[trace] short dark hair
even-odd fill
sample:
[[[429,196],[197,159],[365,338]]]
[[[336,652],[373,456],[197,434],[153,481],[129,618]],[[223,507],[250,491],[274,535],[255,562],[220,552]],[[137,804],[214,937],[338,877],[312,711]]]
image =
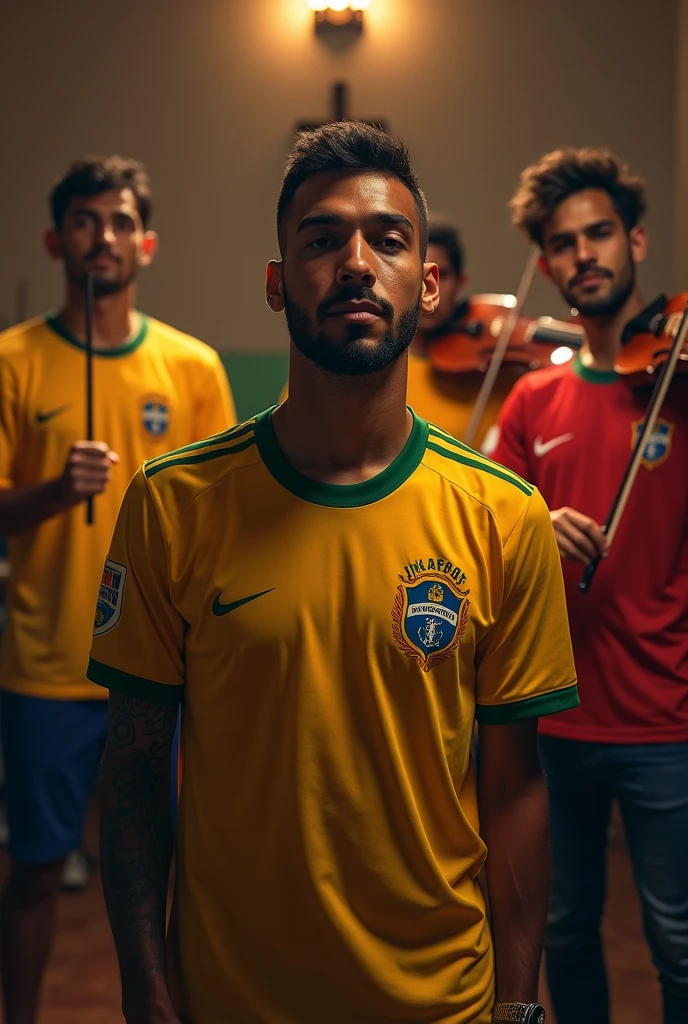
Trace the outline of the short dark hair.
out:
[[[576,148],[569,147],[556,150],[545,155],[537,162],[522,172],[519,185],[510,203],[513,224],[526,232],[534,243],[542,245],[544,227],[559,203],[571,195],[586,189],[599,189],[607,192],[627,231],[636,226],[646,211],[645,184],[640,177],[632,175],[627,166],[618,156],[606,149]]]
[[[441,218],[431,214],[428,225],[428,243],[442,247],[445,251],[452,269],[457,276],[463,272],[464,264],[464,253],[463,248],[458,230],[451,224]]]
[[[412,167],[408,150],[401,140],[395,140],[379,129],[358,121],[328,123],[316,129],[299,132],[285,166],[277,207],[277,226],[280,239],[285,218],[296,191],[305,182],[319,174],[334,171],[369,171],[396,177],[413,195],[418,210],[420,225],[420,253],[424,260],[427,248],[427,203]]]
[[[56,181],[50,195],[49,199],[53,223],[58,230],[62,228],[68,207],[72,198],[89,196],[112,190],[130,189],[134,195],[144,228],[148,225],[152,210],[152,198],[149,179],[143,164],[135,160],[123,158],[117,155],[109,156],[90,156],[72,163],[62,177]]]

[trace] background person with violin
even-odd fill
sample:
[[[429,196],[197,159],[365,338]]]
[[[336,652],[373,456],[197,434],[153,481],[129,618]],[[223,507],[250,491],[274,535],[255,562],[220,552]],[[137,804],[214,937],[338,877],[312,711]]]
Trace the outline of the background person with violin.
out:
[[[417,332],[409,350],[407,403],[422,417],[438,425],[458,439],[463,438],[483,376],[469,370],[452,369],[448,372],[438,369],[432,354],[441,340],[446,347],[456,338],[459,345],[464,338],[462,328],[471,316],[470,299],[460,297],[467,281],[464,265],[464,254],[458,231],[454,226],[435,216],[430,219],[428,227],[428,260],[437,264],[440,278],[440,298],[436,310],[431,313],[421,313]],[[487,430],[495,423],[502,403],[511,386],[502,376],[492,394],[476,435],[475,444],[480,444]]]
[[[12,864],[0,904],[0,956],[6,1024],[30,1024],[35,1018],[40,982],[50,950],[56,896],[65,857],[79,846],[85,814],[101,759],[108,714],[106,693],[85,679],[89,645],[103,564],[124,490],[142,461],[228,428],[236,419],[225,373],[214,349],[136,311],[136,279],[154,257],[158,238],[149,228],[152,200],[148,176],[140,163],[115,157],[85,159],[72,165],[51,192],[52,225],[45,235],[49,254],[63,263],[66,282],[61,311],[21,323],[0,336],[0,536],[9,538],[10,577],[0,682],[2,732]],[[88,274],[94,280],[93,329],[94,440],[85,439],[86,291]],[[118,615],[117,583],[125,580],[113,565],[111,615]],[[94,523],[86,525],[84,501],[94,495]]]
[[[523,377],[503,406],[494,458],[536,484],[548,503],[563,562],[571,630],[581,697],[580,707],[541,723],[541,753],[550,789],[553,856],[553,890],[546,946],[548,979],[559,1024],[609,1024],[608,993],[600,939],[600,923],[605,897],[605,846],[612,801],[618,800],[643,910],[644,927],[662,986],[665,1024],[688,1021],[688,547],[688,391],[684,375],[673,379],[612,546],[601,529],[626,469],[650,398],[650,388],[625,371],[633,367],[629,355],[647,342],[644,366],[657,362],[656,353],[669,347],[649,332],[675,304],[662,296],[647,307],[636,280],[636,267],[647,255],[647,237],[639,222],[645,210],[645,187],[616,156],[605,151],[564,149],[549,154],[524,171],[512,202],[513,220],[541,249],[540,266],[570,305],[578,309],[586,339],[574,363]],[[603,557],[593,588],[580,592],[581,567],[599,556]]]

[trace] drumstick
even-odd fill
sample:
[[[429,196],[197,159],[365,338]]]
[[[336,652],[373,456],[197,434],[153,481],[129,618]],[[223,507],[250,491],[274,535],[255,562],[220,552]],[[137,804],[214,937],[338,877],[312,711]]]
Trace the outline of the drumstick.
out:
[[[92,273],[86,273],[86,304],[85,308],[86,316],[85,338],[86,342],[86,401],[85,405],[86,415],[86,441],[93,441],[93,318],[94,296],[94,277]],[[89,495],[86,504],[86,523],[91,526],[94,522],[94,508],[93,495]]]

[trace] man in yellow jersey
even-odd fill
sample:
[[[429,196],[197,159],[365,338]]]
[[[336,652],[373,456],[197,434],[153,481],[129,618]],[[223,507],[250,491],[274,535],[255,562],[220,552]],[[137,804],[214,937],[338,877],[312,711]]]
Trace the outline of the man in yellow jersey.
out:
[[[38,990],[51,943],[54,900],[65,856],[79,844],[85,811],[101,757],[107,719],[107,694],[86,679],[90,635],[103,563],[124,491],[141,461],[222,430],[235,421],[232,399],[218,355],[208,346],[136,311],[135,294],[137,272],[152,261],[157,236],[148,229],[151,201],[148,178],[140,164],[117,157],[85,160],[72,165],[50,194],[53,224],[46,237],[49,253],[64,263],[67,295],[60,311],[20,324],[0,336],[0,535],[8,537],[11,573],[1,670],[2,702],[1,713],[12,865],[0,908],[1,962],[6,1024],[27,1024],[35,1019]],[[85,441],[85,278],[89,271],[95,278],[94,345],[94,441]],[[86,525],[84,499],[94,495],[94,525]]]
[[[431,215],[428,226],[428,243],[427,260],[438,265],[440,292],[437,307],[432,313],[420,313],[417,333],[409,349],[407,402],[420,416],[446,430],[458,439],[462,439],[468,425],[483,376],[473,372],[450,374],[440,373],[431,363],[431,349],[433,344],[456,330],[456,325],[469,317],[469,299],[459,299],[467,281],[463,247],[456,227]],[[473,447],[479,448],[486,433],[496,421],[502,404],[513,382],[499,375],[496,382],[481,422],[471,443]]]
[[[413,415],[406,407],[406,354],[421,310],[431,312],[438,299],[437,266],[426,260],[426,205],[403,145],[370,127],[351,121],[300,135],[288,162],[277,206],[281,260],[268,264],[267,299],[274,312],[285,311],[292,342],[288,402],[211,440],[150,461],[137,473],[123,502],[103,578],[88,677],[110,689],[110,725],[103,768],[102,869],[107,904],[121,968],[124,1014],[128,1024],[328,1024],[541,1022],[545,1013],[535,1002],[548,891],[547,797],[537,758],[537,716],[573,707],[577,698],[558,553],[546,506],[532,486]],[[175,900],[165,953],[165,900],[171,852],[167,777],[177,704],[184,701],[184,774],[180,799]],[[481,817],[470,750],[474,718],[481,727]],[[487,848],[491,929],[478,878]]]

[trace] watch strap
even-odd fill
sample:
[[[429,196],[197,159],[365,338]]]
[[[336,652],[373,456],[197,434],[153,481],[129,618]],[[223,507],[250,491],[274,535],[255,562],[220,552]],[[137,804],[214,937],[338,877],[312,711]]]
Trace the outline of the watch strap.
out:
[[[504,1024],[536,1024],[544,1024],[545,1018],[544,1011],[540,1004],[534,1003],[529,1004],[510,1002],[499,1002],[494,1005],[492,1018],[493,1022],[504,1022]]]

